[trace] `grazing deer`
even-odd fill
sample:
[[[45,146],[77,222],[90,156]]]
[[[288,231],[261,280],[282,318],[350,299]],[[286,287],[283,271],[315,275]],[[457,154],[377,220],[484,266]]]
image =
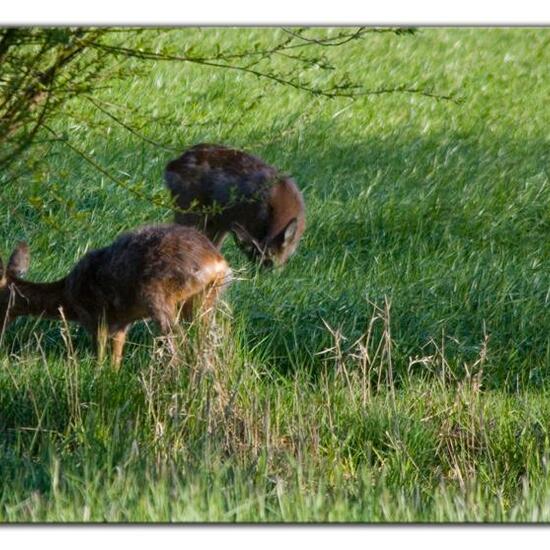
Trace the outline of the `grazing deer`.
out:
[[[35,283],[23,279],[29,265],[29,249],[26,243],[19,243],[10,257],[5,272],[0,259],[0,332],[15,318],[24,315],[33,315],[79,322],[91,334],[99,355],[102,351],[102,338],[104,334],[112,341],[113,359],[116,366],[120,364],[127,331],[131,323],[143,319],[150,318],[157,322],[163,335],[169,334],[176,319],[179,303],[185,317],[189,320],[198,304],[211,308],[224,283],[229,279],[231,272],[224,258],[206,237],[195,229],[173,224],[146,227],[120,235],[110,246],[88,252],[73,268],[67,276],[57,281],[48,283]]]
[[[190,148],[178,158],[168,163],[165,172],[165,181],[180,211],[175,214],[175,223],[197,227],[205,233],[219,249],[230,231],[235,235],[237,244],[249,258],[259,260],[264,267],[284,264],[296,249],[305,227],[305,211],[303,197],[294,181],[260,159],[244,152],[219,145],[199,144]],[[191,212],[198,207],[199,213]]]

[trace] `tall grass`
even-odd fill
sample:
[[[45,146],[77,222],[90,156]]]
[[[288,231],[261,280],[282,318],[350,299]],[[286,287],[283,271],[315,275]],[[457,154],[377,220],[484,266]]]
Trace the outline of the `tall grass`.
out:
[[[0,246],[4,260],[17,238],[27,238],[32,251],[31,277],[38,280],[60,277],[85,250],[108,243],[119,231],[144,223],[170,219],[170,211],[135,194],[163,198],[162,167],[179,149],[198,141],[226,142],[250,150],[293,174],[305,193],[308,226],[301,246],[284,271],[258,272],[228,243],[223,250],[237,275],[211,333],[182,329],[176,358],[169,357],[150,324],[138,324],[131,333],[120,372],[94,360],[87,337],[74,327],[37,320],[19,321],[4,334],[0,350],[0,520],[13,521],[549,521],[548,502],[550,323],[548,134],[547,79],[544,61],[549,39],[548,29],[430,29],[400,40],[378,35],[334,55],[369,84],[404,81],[460,90],[465,100],[461,105],[402,95],[328,102],[239,75],[166,64],[151,65],[150,72],[102,91],[101,99],[119,104],[117,112],[170,150],[157,148],[114,126],[107,136],[95,131],[87,104],[72,104],[83,124],[57,124],[85,153],[129,183],[124,189],[60,144],[37,147],[36,154],[49,153],[20,179],[3,182]],[[279,30],[185,29],[169,38],[181,46],[190,32],[202,36],[205,49],[219,42],[244,46]]]
[[[23,348],[18,356],[2,361],[3,485],[1,518],[5,521],[333,521],[485,521],[546,519],[548,431],[545,419],[548,401],[526,391],[506,397],[484,388],[487,342],[474,363],[464,364],[462,376],[452,372],[442,349],[435,342],[432,354],[411,358],[408,373],[397,380],[393,377],[391,328],[388,304],[374,305],[368,331],[348,350],[343,349],[343,335],[332,330],[333,345],[323,353],[323,363],[315,377],[298,370],[291,375],[274,375],[238,344],[243,338],[230,319],[222,318],[208,335],[181,332],[177,358],[169,357],[161,342],[145,341],[148,353],[136,349],[127,361],[132,365],[117,373],[108,364],[96,365],[90,354],[76,355],[67,347],[67,357],[47,358],[40,344]]]

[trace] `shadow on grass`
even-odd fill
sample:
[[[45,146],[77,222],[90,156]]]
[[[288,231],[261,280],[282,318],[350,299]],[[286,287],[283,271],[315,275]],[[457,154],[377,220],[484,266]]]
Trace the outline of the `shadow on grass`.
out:
[[[61,321],[25,318],[19,318],[5,330],[2,342],[2,353],[15,357],[21,357],[28,353],[36,354],[59,361],[67,360],[69,353],[65,339],[62,334],[63,329]],[[142,348],[152,349],[154,337],[158,336],[158,331],[152,322],[148,321],[134,323],[130,329],[125,347],[125,356],[137,347]],[[75,323],[70,323],[70,344],[78,358],[89,358],[92,362],[96,361],[96,355],[93,348],[91,338],[87,331]]]
[[[273,359],[273,366],[284,371],[306,365],[317,369],[322,359],[317,353],[334,345],[322,321],[342,330],[351,345],[366,327],[371,315],[370,301],[381,305],[386,297],[391,301],[391,322],[396,372],[405,373],[410,357],[430,353],[429,342],[445,340],[447,359],[459,371],[478,355],[486,334],[489,338],[488,385],[516,387],[518,383],[539,386],[550,372],[550,317],[547,312],[550,281],[547,268],[550,227],[548,215],[548,172],[550,153],[546,140],[517,141],[496,136],[445,134],[407,138],[405,129],[402,135],[351,143],[343,135],[320,141],[321,130],[301,138],[305,146],[294,143],[299,155],[292,173],[305,191],[308,224],[302,245],[283,273],[240,284],[232,297],[235,312],[249,325],[250,346],[263,341]]]
[[[547,310],[549,278],[544,268],[549,234],[548,203],[544,198],[548,183],[547,167],[550,163],[550,150],[545,139],[519,141],[485,133],[413,135],[405,128],[398,134],[354,141],[348,136],[335,134],[329,123],[317,124],[298,137],[279,138],[254,152],[293,175],[305,192],[308,226],[299,250],[282,272],[257,274],[230,242],[223,249],[235,270],[244,267],[247,280],[235,282],[227,294],[237,322],[245,326],[245,345],[256,348],[269,365],[283,373],[301,368],[317,369],[324,363],[320,352],[334,344],[323,322],[340,329],[350,344],[363,333],[371,317],[371,302],[381,305],[386,297],[391,301],[391,323],[396,373],[405,373],[410,357],[429,353],[430,342],[445,339],[448,361],[458,369],[477,356],[486,334],[489,338],[488,368],[490,384],[515,387],[518,383],[540,385],[549,372],[550,322]],[[46,330],[43,344],[45,355],[61,356],[66,352],[57,328],[39,322],[35,331]],[[128,210],[131,199],[122,188],[102,189],[103,200],[121,201]],[[100,163],[116,168],[117,157],[127,158],[127,151],[118,151],[113,143]],[[142,325],[138,325],[129,339],[148,345],[150,338]],[[74,341],[78,353],[89,353],[89,342],[79,330]],[[120,215],[115,208],[96,227],[120,224]],[[23,344],[13,332],[6,336],[4,346],[15,351]],[[161,159],[152,189],[162,187]],[[94,242],[93,226],[87,228],[89,241]],[[92,189],[80,198],[87,204]]]

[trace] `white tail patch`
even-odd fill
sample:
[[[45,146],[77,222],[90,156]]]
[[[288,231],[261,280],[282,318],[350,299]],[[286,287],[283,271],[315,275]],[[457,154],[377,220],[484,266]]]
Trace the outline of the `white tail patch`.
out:
[[[232,272],[225,260],[221,259],[216,259],[206,264],[201,270],[199,276],[201,283],[206,284],[218,280],[219,284],[225,286],[229,284],[232,278]]]

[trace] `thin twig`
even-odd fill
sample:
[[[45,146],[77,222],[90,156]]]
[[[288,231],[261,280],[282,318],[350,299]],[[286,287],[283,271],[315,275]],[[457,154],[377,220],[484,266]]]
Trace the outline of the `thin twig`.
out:
[[[107,110],[100,105],[90,96],[86,95],[85,98],[87,100],[95,106],[99,110],[114,121],[132,134],[136,136],[142,140],[167,151],[175,151],[179,149],[172,146],[167,146],[149,138],[146,136],[140,133],[122,120],[118,117]]]

